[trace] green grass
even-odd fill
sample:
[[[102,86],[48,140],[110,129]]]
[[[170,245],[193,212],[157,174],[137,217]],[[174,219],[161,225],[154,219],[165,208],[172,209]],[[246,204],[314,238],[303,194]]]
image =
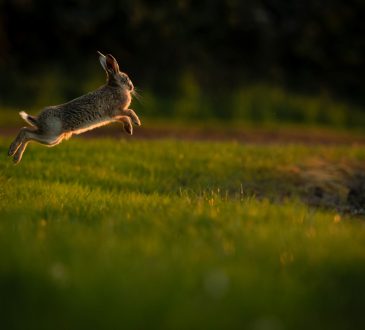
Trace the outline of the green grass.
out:
[[[351,188],[362,177],[365,152],[363,147],[350,146],[327,147],[293,145],[279,146],[261,146],[226,143],[159,141],[89,140],[74,139],[51,149],[33,145],[28,148],[20,165],[14,166],[4,157],[9,139],[0,141],[1,162],[0,173],[0,309],[1,329],[361,329],[365,324],[363,309],[365,302],[365,235],[363,218],[353,215],[355,208],[346,198]],[[312,196],[315,189],[321,189],[322,197]]]

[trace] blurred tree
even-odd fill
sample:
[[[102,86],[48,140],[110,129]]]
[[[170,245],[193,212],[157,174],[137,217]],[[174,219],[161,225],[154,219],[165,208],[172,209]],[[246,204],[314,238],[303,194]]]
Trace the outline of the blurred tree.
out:
[[[185,0],[170,1],[154,0],[112,0],[108,1],[86,0],[0,0],[0,101],[10,101],[14,96],[11,89],[20,88],[24,76],[35,76],[41,71],[47,71],[51,67],[72,68],[70,75],[81,79],[90,66],[91,61],[95,61],[95,50],[114,53],[121,61],[121,66],[131,72],[142,85],[153,86],[162,93],[172,93],[179,85],[178,77],[186,70],[195,74],[195,78],[203,88],[208,90],[229,89],[257,80],[276,82],[294,88],[312,91],[327,90],[365,105],[363,96],[365,45],[363,23],[365,2],[360,0],[313,0],[288,2],[283,0],[203,0],[199,1]]]

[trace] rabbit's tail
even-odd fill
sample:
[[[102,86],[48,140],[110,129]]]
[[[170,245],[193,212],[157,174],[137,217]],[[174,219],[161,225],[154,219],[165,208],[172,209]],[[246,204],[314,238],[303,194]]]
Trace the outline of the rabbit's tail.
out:
[[[26,122],[32,126],[37,126],[38,124],[36,117],[30,115],[29,116],[26,112],[22,111],[20,112],[19,113],[19,114]]]

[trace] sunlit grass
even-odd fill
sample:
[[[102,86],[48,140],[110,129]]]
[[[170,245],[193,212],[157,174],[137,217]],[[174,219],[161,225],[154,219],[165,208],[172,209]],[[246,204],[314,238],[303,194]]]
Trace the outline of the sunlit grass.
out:
[[[327,202],[318,208],[307,205],[314,173],[326,184],[326,177],[345,171],[336,184],[345,192],[352,169],[365,164],[365,150],[361,147],[323,147],[294,145],[280,146],[250,146],[237,143],[216,143],[163,141],[71,140],[51,149],[31,144],[20,165],[15,167],[4,156],[9,139],[0,141],[2,155],[0,173],[0,305],[3,329],[117,329],[344,329],[361,328],[365,293],[365,235],[362,218],[351,216],[347,209]],[[336,194],[322,185],[324,192]],[[339,206],[347,202],[339,197]]]

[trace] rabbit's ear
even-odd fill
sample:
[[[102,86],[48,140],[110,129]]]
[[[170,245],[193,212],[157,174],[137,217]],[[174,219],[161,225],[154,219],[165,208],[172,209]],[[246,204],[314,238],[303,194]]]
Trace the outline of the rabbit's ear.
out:
[[[107,70],[112,73],[118,73],[119,71],[119,66],[116,60],[111,54],[107,54],[105,58],[106,58],[106,62]]]
[[[108,69],[107,68],[106,58],[105,55],[104,56],[101,52],[97,51],[97,52],[99,55],[99,60],[101,65],[106,72],[107,72]]]

